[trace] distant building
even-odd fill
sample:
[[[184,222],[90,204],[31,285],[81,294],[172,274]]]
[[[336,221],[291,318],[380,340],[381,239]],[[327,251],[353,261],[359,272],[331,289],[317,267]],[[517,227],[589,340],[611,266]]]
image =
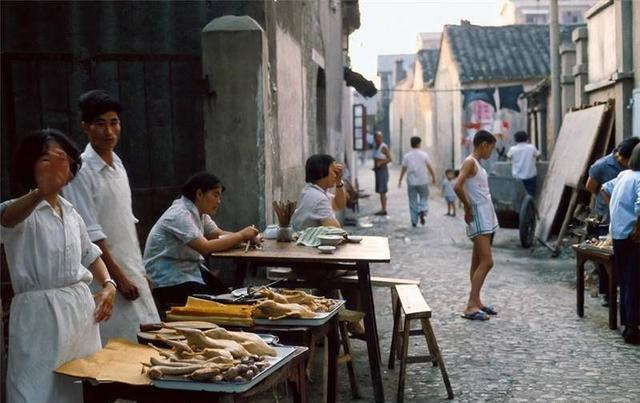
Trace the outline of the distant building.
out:
[[[497,134],[501,134],[499,148],[510,146],[515,131],[526,129],[526,102],[519,96],[534,87],[542,79],[549,76],[549,30],[547,25],[479,26],[464,23],[460,25],[445,25],[434,81],[435,101],[434,115],[435,121],[435,158],[440,169],[457,168],[464,157],[470,152],[473,135],[481,128]],[[561,42],[570,42],[572,27],[561,28]],[[544,139],[532,138],[533,142],[539,144],[547,139],[546,134]]]
[[[543,25],[549,23],[549,0],[504,0],[500,9],[501,25],[524,24],[539,24]],[[558,8],[559,14],[559,23],[568,25],[573,24],[580,24],[584,22],[584,13],[598,1],[596,0],[559,0]]]
[[[380,78],[380,93],[378,113],[378,120],[380,124],[380,131],[382,131],[385,138],[385,142],[390,143],[389,106],[393,97],[393,87],[407,76],[407,69],[415,60],[415,54],[398,54],[396,55],[379,55],[378,59],[377,74]]]
[[[416,52],[427,49],[439,49],[441,40],[442,32],[424,32],[422,33],[418,33],[416,39]]]
[[[391,141],[394,145],[391,150],[396,161],[400,161],[402,155],[410,149],[410,137],[417,136],[422,139],[422,148],[432,156],[437,150],[433,147],[436,143],[435,138],[433,115],[434,93],[432,89],[439,49],[421,49],[416,54],[416,60],[408,76],[396,86],[394,96],[390,106],[390,127]]]

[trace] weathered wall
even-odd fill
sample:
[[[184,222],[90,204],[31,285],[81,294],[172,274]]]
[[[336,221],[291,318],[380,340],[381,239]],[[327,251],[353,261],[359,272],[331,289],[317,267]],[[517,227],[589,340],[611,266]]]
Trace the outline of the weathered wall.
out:
[[[9,198],[16,190],[9,180],[11,155],[18,143],[29,132],[46,126],[64,130],[83,147],[88,142],[80,128],[77,100],[80,94],[92,88],[104,88],[123,102],[122,137],[117,150],[128,170],[133,192],[134,212],[140,220],[139,228],[142,236],[177,194],[180,186],[191,173],[204,168],[202,152],[202,122],[200,94],[200,31],[213,12],[209,2],[201,1],[167,2],[73,2],[69,1],[29,2],[1,1],[0,6],[0,36],[2,52],[2,199]]]
[[[452,91],[460,88],[458,77],[457,69],[447,40],[443,40],[441,49],[434,83],[435,95],[435,142],[434,147],[437,151],[433,156],[435,164],[439,167],[439,172],[445,169],[454,169],[458,165],[454,158],[454,151],[457,145],[459,149],[460,136],[460,132],[455,129],[461,125],[454,122],[461,119],[462,108],[458,106],[459,102],[455,102],[454,99],[459,91]]]
[[[215,1],[215,16],[232,15],[248,15],[258,22],[265,32],[268,46],[268,82],[265,86],[269,92],[269,117],[265,123],[271,134],[272,147],[270,156],[259,155],[258,159],[269,156],[273,163],[264,175],[272,181],[271,190],[267,189],[273,199],[297,199],[304,182],[304,163],[311,154],[319,152],[333,154],[339,161],[345,157],[345,139],[343,135],[343,72],[341,39],[342,25],[341,6],[328,0],[310,1]],[[275,218],[267,205],[263,222],[270,223]],[[222,74],[228,79],[234,79],[235,70],[230,69]],[[228,181],[244,180],[237,172]],[[232,161],[236,156],[225,156]]]

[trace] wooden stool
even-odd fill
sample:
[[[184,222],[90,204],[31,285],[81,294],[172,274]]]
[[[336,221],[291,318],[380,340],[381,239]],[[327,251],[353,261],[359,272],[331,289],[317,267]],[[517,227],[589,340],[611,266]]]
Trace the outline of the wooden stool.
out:
[[[437,344],[436,339],[430,324],[431,310],[422,295],[417,285],[397,285],[393,288],[398,299],[395,307],[392,340],[389,358],[389,369],[394,369],[395,355],[399,352],[400,362],[400,371],[398,384],[397,401],[402,402],[404,398],[404,392],[406,365],[412,363],[432,362],[434,367],[439,366],[449,399],[453,399],[454,396],[440,351]],[[426,340],[430,356],[408,356],[409,336],[424,335]],[[422,329],[416,330],[411,330],[411,320],[420,320]],[[402,314],[404,317],[404,323],[402,332],[399,328]]]
[[[340,340],[343,350],[343,354],[338,356],[338,363],[346,363],[347,367],[351,391],[353,399],[359,399],[360,395],[353,365],[353,360],[351,351],[351,347],[348,326],[351,323],[357,323],[361,321],[364,316],[364,314],[360,312],[343,309],[338,315],[339,324]]]

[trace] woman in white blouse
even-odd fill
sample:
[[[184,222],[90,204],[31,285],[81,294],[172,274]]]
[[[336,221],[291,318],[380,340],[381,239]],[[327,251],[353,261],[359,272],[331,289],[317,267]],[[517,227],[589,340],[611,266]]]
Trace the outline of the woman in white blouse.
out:
[[[79,152],[65,135],[52,129],[46,129],[29,136],[21,144],[16,155],[15,177],[30,191],[21,197],[0,204],[0,217],[2,238],[5,248],[14,294],[10,310],[7,387],[8,403],[27,402],[77,402],[82,400],[81,387],[70,379],[53,373],[56,368],[67,361],[94,353],[101,348],[98,323],[111,317],[115,283],[109,277],[98,247],[90,242],[84,222],[69,202],[59,196],[59,191],[72,178],[79,166]],[[88,286],[93,278],[103,288],[92,297]]]

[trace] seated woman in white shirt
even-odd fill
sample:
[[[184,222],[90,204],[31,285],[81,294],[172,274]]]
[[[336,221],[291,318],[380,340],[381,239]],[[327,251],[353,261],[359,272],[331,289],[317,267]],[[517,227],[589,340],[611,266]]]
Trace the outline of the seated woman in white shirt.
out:
[[[341,164],[336,163],[332,156],[324,154],[316,154],[307,159],[305,167],[305,185],[298,200],[296,209],[291,219],[292,226],[297,231],[316,226],[327,226],[342,227],[336,217],[335,212],[344,209],[347,202],[347,198],[342,179],[343,168]],[[331,194],[328,190],[335,187],[335,195]]]
[[[216,212],[221,202],[221,198],[225,188],[217,177],[207,172],[202,172],[194,175],[186,182],[181,191],[182,196],[174,201],[152,228],[147,238],[143,259],[144,265],[153,287],[153,294],[156,299],[161,317],[171,305],[183,305],[189,296],[196,293],[211,294],[227,293],[229,289],[206,269],[204,258],[212,253],[227,250],[245,241],[257,241],[258,231],[255,227],[249,226],[237,232],[228,232],[219,228],[211,218]],[[202,278],[207,275],[207,282]]]
[[[18,198],[0,204],[1,237],[5,250],[14,294],[10,311],[7,387],[7,400],[12,403],[43,402],[82,402],[82,388],[71,379],[54,373],[55,369],[67,361],[92,354],[101,348],[98,322],[108,319],[111,315],[116,288],[100,256],[100,249],[90,241],[84,221],[71,204],[59,195],[60,190],[72,179],[79,167],[79,151],[65,135],[55,130],[47,129],[34,133],[22,142],[15,156],[16,162],[13,178],[19,181],[29,192]],[[87,284],[93,280],[99,285],[100,290],[93,296]]]

